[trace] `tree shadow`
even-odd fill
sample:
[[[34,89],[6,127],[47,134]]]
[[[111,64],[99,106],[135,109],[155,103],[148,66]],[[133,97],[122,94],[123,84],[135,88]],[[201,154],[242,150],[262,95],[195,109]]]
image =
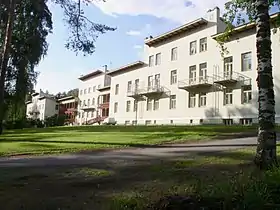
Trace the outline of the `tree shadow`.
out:
[[[22,168],[20,174],[13,169],[2,168],[4,172],[10,171],[13,175],[0,182],[1,188],[5,189],[5,193],[0,198],[3,209],[18,209],[21,205],[28,209],[43,209],[51,207],[57,208],[78,209],[82,207],[86,209],[103,209],[104,205],[109,204],[117,197],[122,196],[130,196],[141,195],[141,199],[155,200],[165,194],[174,193],[193,193],[192,189],[202,183],[205,189],[210,187],[220,182],[228,182],[230,178],[238,172],[251,170],[251,166],[252,155],[243,153],[238,151],[233,152],[229,151],[223,151],[214,153],[208,152],[190,152],[189,156],[184,156],[174,159],[159,159],[124,161],[116,158],[97,164],[85,164],[62,166],[57,167],[49,166],[26,168]],[[66,178],[59,175],[74,170],[83,170],[85,167],[89,169],[99,170],[99,169],[112,171],[107,177],[89,177],[85,178],[81,176]],[[20,184],[20,188],[14,188],[15,184]],[[16,198],[11,200],[10,195]],[[21,175],[24,179],[20,179]]]

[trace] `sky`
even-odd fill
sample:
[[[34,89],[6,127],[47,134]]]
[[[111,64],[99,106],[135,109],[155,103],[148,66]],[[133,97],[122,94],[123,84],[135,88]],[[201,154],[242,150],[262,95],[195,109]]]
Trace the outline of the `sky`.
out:
[[[79,82],[78,77],[91,72],[97,69],[102,69],[104,65],[108,65],[109,69],[113,69],[138,60],[141,60],[143,56],[143,46],[145,37],[152,35],[155,36],[193,20],[204,16],[208,10],[218,6],[223,12],[223,4],[229,0],[130,0],[107,0],[104,2],[101,0],[92,0],[92,4],[86,7],[85,13],[88,18],[94,22],[105,24],[109,26],[116,27],[116,31],[107,33],[102,35],[97,39],[95,53],[88,56],[78,55],[74,52],[68,50],[64,46],[69,35],[67,27],[63,21],[63,12],[57,5],[50,5],[50,9],[53,15],[53,33],[48,36],[49,49],[47,55],[36,68],[39,74],[35,90],[39,91],[40,89],[54,94],[79,87]]]

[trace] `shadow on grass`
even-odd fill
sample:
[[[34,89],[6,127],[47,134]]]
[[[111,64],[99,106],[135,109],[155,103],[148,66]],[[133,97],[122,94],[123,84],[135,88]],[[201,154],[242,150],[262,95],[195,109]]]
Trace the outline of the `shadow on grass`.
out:
[[[66,127],[40,128],[34,129],[11,130],[11,131],[7,130],[4,132],[8,134],[29,133],[34,133],[63,132],[119,132],[176,132],[214,132],[228,133],[245,132],[257,132],[257,126],[249,126],[247,127],[243,126],[239,126],[209,125],[203,125],[201,126],[90,126],[70,127],[72,126]]]
[[[125,208],[129,203],[121,203],[120,200],[124,201],[128,197],[138,204],[144,209],[149,202],[156,200],[163,195],[172,194],[178,194],[187,195],[198,192],[202,194],[213,188],[216,196],[225,196],[228,192],[215,188],[216,183],[228,183],[231,178],[242,172],[250,174],[253,170],[253,166],[251,164],[252,154],[237,151],[229,152],[222,151],[220,152],[190,152],[190,156],[185,156],[175,159],[164,159],[136,160],[132,161],[116,158],[103,162],[92,164],[53,167],[49,166],[42,167],[22,168],[19,174],[16,169],[6,169],[2,168],[3,173],[7,175],[5,180],[1,179],[0,186],[5,191],[0,191],[0,200],[3,209],[18,209],[23,206],[26,209],[90,209],[139,209],[137,208]],[[59,174],[67,173],[72,170],[83,170],[85,167],[94,170],[107,170],[113,172],[104,177],[97,177],[95,176],[86,178],[79,176],[67,178]],[[13,188],[14,184],[21,184],[21,188]],[[122,204],[122,208],[117,206]]]

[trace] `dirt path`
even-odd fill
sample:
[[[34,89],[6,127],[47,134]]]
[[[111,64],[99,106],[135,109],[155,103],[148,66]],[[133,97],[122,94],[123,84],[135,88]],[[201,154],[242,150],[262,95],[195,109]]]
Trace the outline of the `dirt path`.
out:
[[[71,154],[55,155],[44,156],[26,157],[20,157],[0,158],[0,167],[21,167],[44,166],[63,166],[68,165],[91,164],[96,164],[100,165],[119,160],[120,161],[132,161],[143,160],[166,159],[171,160],[169,159],[177,158],[188,155],[188,153],[203,152],[215,152],[227,150],[236,149],[248,146],[252,146],[256,145],[256,137],[249,137],[245,138],[239,138],[227,140],[218,140],[210,142],[201,143],[193,144],[183,144],[165,145],[151,146],[144,148],[133,148],[117,150],[88,152]]]

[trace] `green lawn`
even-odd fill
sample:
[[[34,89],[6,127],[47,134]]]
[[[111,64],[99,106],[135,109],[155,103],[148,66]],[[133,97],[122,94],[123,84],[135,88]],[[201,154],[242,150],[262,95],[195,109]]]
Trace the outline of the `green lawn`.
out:
[[[223,209],[279,209],[279,198],[280,176],[279,170],[265,173],[256,169],[252,163],[253,155],[255,148],[251,148],[234,151],[226,151],[214,153],[193,153],[193,159],[182,157],[178,159],[146,161],[133,161],[133,164],[125,164],[121,162],[114,161],[105,165],[83,165],[52,167],[14,168],[1,168],[0,179],[0,195],[1,209],[15,210],[20,209],[74,209],[123,210],[145,210],[163,197],[171,195],[190,196],[198,196],[211,202],[216,200],[223,201],[223,208],[211,208],[216,210]]]
[[[167,143],[188,142],[211,140],[211,139],[220,138],[234,137],[233,133],[256,133],[256,127],[232,126],[148,126],[139,126],[135,127],[129,126],[128,127],[122,126],[85,126],[83,127],[61,127],[53,128],[31,129],[5,131],[3,135],[0,136],[0,156],[23,154],[42,154],[68,152],[74,152],[88,150],[112,148],[135,147],[141,147],[151,145]]]

